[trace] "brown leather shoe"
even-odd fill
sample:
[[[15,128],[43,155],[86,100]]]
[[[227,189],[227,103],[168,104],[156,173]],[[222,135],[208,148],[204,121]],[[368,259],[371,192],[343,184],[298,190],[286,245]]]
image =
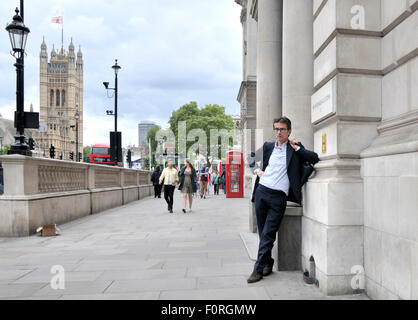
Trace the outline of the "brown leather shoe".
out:
[[[264,266],[263,272],[263,276],[267,276],[271,274],[273,271],[273,266],[269,267],[270,266],[266,266],[265,268]]]
[[[263,278],[263,274],[255,271],[253,271],[253,272],[247,280],[248,283],[254,283],[259,281]]]

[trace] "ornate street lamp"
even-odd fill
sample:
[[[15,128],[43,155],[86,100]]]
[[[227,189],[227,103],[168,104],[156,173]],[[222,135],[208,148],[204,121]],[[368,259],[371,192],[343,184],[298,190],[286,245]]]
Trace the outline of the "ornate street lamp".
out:
[[[25,49],[28,35],[31,31],[24,25],[22,17],[19,14],[19,9],[17,8],[15,9],[16,14],[13,18],[12,22],[6,26],[6,31],[8,31],[11,43],[12,49],[14,53],[13,55],[18,59],[23,56]]]
[[[114,90],[115,92],[114,112],[107,110],[106,113],[108,115],[114,116],[114,144],[113,148],[114,160],[116,164],[121,161],[123,160],[119,158],[119,153],[118,151],[122,148],[118,144],[117,118],[118,112],[118,73],[121,68],[118,64],[118,60],[116,58],[115,60],[115,64],[111,67],[114,71],[115,75],[115,87],[113,88],[109,88],[109,82],[103,82],[103,84],[107,90]]]
[[[13,18],[13,21],[7,25],[6,30],[8,32],[12,48],[12,55],[17,59],[15,64],[17,76],[16,104],[15,127],[17,130],[15,137],[15,141],[8,153],[11,154],[20,154],[30,156],[31,152],[28,145],[25,142],[24,130],[25,126],[24,97],[24,86],[23,82],[24,62],[24,56],[27,39],[30,30],[24,25],[22,17],[19,14],[18,8],[15,9],[16,14]]]
[[[77,110],[74,117],[76,121],[76,162],[78,162],[80,161],[79,156],[79,132],[78,134],[79,128],[78,130],[79,124],[78,125],[80,117],[80,116]]]

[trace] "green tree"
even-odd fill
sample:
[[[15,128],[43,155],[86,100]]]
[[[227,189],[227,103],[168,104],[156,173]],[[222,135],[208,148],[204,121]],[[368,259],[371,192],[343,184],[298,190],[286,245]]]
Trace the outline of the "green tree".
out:
[[[161,130],[161,126],[157,126],[150,129],[147,134],[147,143],[150,139],[151,141],[151,150],[153,162],[152,160],[152,165],[154,168],[157,164],[155,158],[156,158],[155,155],[158,145],[158,141],[156,141],[156,135],[159,130]]]
[[[83,160],[84,162],[88,162],[90,161],[91,147],[92,146],[85,146],[83,149]]]
[[[9,150],[10,150],[11,146],[12,145],[6,145],[1,149],[0,150],[0,155],[7,155]]]
[[[147,157],[143,160],[145,160],[144,163],[144,167],[141,169],[146,170],[151,170],[150,168],[150,164],[149,157]]]
[[[182,106],[177,110],[173,111],[169,121],[170,128],[176,136],[176,142],[178,141],[179,133],[179,128],[178,126],[180,121],[186,121],[186,137],[192,129],[201,129],[205,132],[207,141],[207,151],[204,155],[209,164],[209,153],[212,147],[218,147],[221,143],[220,139],[217,141],[211,141],[211,129],[232,131],[234,128],[234,123],[231,116],[225,114],[225,107],[215,104],[209,104],[202,108],[199,108],[197,102],[193,101]],[[186,141],[186,149],[188,153],[191,146],[197,142],[194,141]],[[218,158],[223,157],[218,150]],[[229,140],[227,144],[232,145],[233,141]],[[176,145],[176,150],[178,153],[178,145]]]

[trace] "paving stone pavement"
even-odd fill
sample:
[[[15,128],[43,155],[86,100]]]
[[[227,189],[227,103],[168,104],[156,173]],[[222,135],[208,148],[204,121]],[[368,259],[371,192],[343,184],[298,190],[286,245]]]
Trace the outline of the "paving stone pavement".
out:
[[[226,199],[224,195],[210,196],[206,199],[194,199],[193,212],[181,213],[181,195],[176,189],[173,215],[169,213],[164,199],[147,198],[140,201],[92,215],[60,226],[62,234],[56,237],[43,238],[38,235],[22,238],[0,238],[0,299],[32,299],[36,300],[75,299],[143,299],[239,299],[246,300],[269,299],[369,299],[364,295],[326,297],[314,286],[305,285],[301,272],[275,272],[258,283],[249,285],[246,280],[252,270],[254,262],[250,260],[240,236],[241,232],[248,232],[248,199]],[[52,290],[51,279],[55,276],[51,272],[51,266],[61,265],[65,271],[65,288],[61,290]]]

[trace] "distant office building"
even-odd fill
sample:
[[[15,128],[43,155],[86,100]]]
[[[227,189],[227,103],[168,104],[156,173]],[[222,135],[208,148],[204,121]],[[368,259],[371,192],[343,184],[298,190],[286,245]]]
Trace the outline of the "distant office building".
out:
[[[143,143],[143,142],[147,143],[147,134],[150,129],[157,126],[155,122],[149,121],[141,121],[138,125],[138,138],[139,138],[138,142],[138,146],[141,147]]]

